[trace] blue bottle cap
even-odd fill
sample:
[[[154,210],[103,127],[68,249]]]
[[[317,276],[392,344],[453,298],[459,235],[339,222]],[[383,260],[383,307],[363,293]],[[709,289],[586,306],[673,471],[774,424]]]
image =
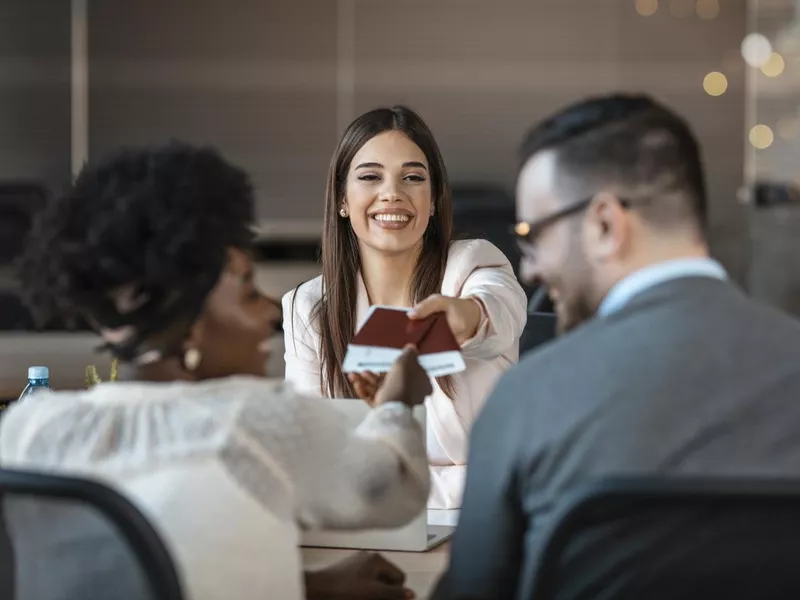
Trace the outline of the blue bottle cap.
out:
[[[49,368],[42,366],[31,366],[28,370],[28,379],[49,379]]]

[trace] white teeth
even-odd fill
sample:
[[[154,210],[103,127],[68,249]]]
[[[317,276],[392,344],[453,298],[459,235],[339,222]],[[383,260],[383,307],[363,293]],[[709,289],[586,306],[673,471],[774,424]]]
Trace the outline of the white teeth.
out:
[[[390,222],[406,222],[410,220],[410,218],[408,215],[396,214],[378,214],[374,215],[375,220]]]

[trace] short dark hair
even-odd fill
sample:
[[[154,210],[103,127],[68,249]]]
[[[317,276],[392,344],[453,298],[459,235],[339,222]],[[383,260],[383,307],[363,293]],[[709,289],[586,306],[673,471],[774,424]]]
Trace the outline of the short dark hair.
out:
[[[542,150],[556,151],[559,169],[585,181],[590,186],[613,185],[634,196],[648,193],[676,198],[676,202],[655,202],[644,207],[643,212],[655,218],[681,218],[690,215],[704,232],[707,225],[707,200],[705,179],[699,145],[691,129],[684,119],[645,94],[614,94],[586,99],[561,110],[535,126],[528,132],[521,147],[522,165]]]
[[[37,217],[18,267],[25,297],[38,317],[74,314],[85,318],[95,327],[113,329],[130,326],[135,333],[122,344],[109,347],[122,360],[135,357],[139,343],[149,335],[179,323],[190,324],[201,311],[207,296],[227,264],[229,248],[248,249],[252,241],[253,189],[246,173],[225,161],[214,149],[173,142],[161,146],[121,149],[83,168],[76,180],[63,196],[57,198]],[[111,297],[125,289],[131,296],[132,306],[123,309]]]

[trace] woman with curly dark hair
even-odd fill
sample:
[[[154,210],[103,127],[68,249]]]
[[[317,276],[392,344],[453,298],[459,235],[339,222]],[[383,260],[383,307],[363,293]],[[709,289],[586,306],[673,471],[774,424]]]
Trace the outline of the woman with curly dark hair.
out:
[[[39,315],[70,314],[86,318],[104,340],[104,348],[120,361],[119,381],[98,384],[89,390],[33,396],[11,407],[0,426],[0,458],[4,465],[95,476],[126,493],[152,519],[174,555],[190,599],[296,600],[304,596],[298,527],[352,528],[402,525],[424,509],[429,487],[424,441],[407,407],[420,403],[432,388],[411,349],[398,361],[379,392],[378,405],[355,432],[347,428],[342,415],[326,403],[301,396],[283,383],[263,379],[267,343],[281,318],[277,303],[264,297],[254,285],[250,252],[254,194],[247,175],[210,149],[174,143],[162,147],[124,150],[85,168],[69,191],[41,214],[22,261],[21,278],[30,303]],[[402,573],[371,556],[305,578],[308,597],[337,593],[356,598],[403,598]]]

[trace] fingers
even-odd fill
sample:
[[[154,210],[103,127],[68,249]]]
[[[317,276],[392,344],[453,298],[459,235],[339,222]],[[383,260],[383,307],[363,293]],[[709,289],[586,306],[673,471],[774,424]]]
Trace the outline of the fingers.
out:
[[[361,374],[355,373],[348,374],[348,379],[353,386],[353,390],[358,397],[368,402],[371,402],[377,390],[378,385],[373,383]]]
[[[413,600],[416,596],[412,591],[401,586],[394,586],[371,580],[360,580],[354,583],[351,593],[346,597],[361,600]]]
[[[412,344],[407,344],[404,348],[400,358],[407,359],[416,359],[418,356],[418,350],[416,346]]]
[[[398,567],[380,555],[374,555],[373,564],[375,579],[386,584],[396,586],[402,586],[405,581],[405,573]]]
[[[363,377],[368,384],[377,388],[381,381],[383,376],[369,371],[362,373]]]
[[[367,600],[385,599],[390,600],[410,600],[416,597],[412,591],[402,587],[405,580],[405,574],[396,566],[377,553],[362,551],[351,557],[350,562],[354,565],[359,565],[357,569],[358,575],[354,583],[353,593],[349,597]]]
[[[434,294],[417,304],[408,314],[409,318],[414,319],[421,319],[438,312],[445,312],[451,299],[447,297],[438,294]]]

